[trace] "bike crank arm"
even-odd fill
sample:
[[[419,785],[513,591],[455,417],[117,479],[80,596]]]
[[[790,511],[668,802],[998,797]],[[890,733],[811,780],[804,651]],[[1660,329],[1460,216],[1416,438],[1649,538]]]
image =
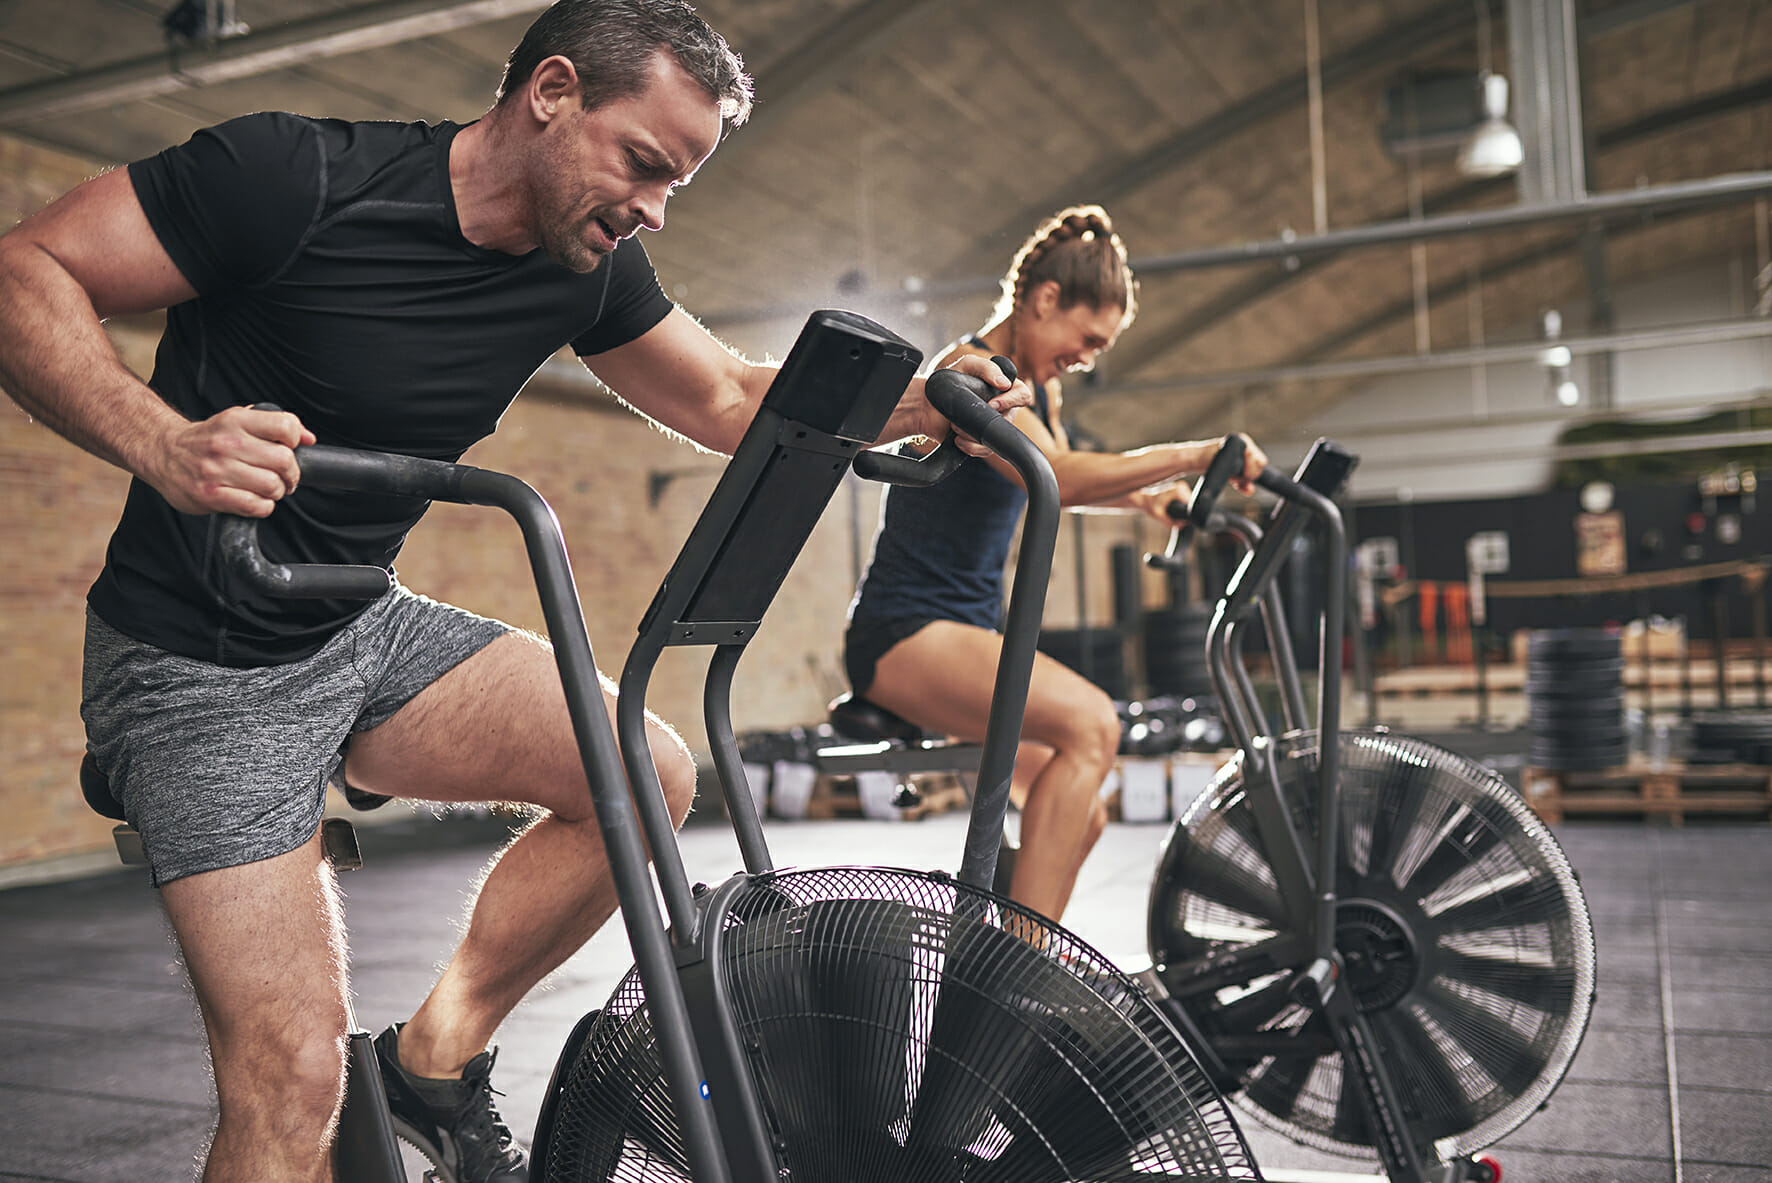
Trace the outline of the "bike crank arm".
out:
[[[1394,1079],[1383,1061],[1370,1024],[1357,1006],[1352,990],[1337,987],[1333,980],[1324,995],[1311,1001],[1325,1020],[1346,1064],[1357,1072],[1374,1148],[1391,1183],[1450,1183],[1460,1176],[1444,1174],[1440,1168],[1430,1168],[1409,1135],[1400,1096]],[[1341,963],[1336,956],[1335,965],[1338,972]]]

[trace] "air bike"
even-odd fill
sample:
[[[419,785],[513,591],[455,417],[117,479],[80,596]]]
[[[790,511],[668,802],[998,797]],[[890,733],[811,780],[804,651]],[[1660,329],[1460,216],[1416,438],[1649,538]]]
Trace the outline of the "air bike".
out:
[[[1382,729],[1342,731],[1339,718],[1347,544],[1335,497],[1357,461],[1332,441],[1318,440],[1293,479],[1270,467],[1256,482],[1281,500],[1265,526],[1216,506],[1225,482],[1243,469],[1243,442],[1233,435],[1218,452],[1187,509],[1194,528],[1233,535],[1247,551],[1210,620],[1205,656],[1237,752],[1171,829],[1149,895],[1148,938],[1154,965],[1140,977],[1183,1032],[1213,1082],[1248,1112],[1305,1145],[1377,1161],[1393,1183],[1493,1183],[1499,1164],[1477,1155],[1540,1109],[1568,1069],[1588,1023],[1595,981],[1595,950],[1588,910],[1572,870],[1554,838],[1499,775],[1445,749]],[[1275,579],[1302,532],[1316,525],[1324,577],[1315,727],[1311,726]],[[1257,613],[1266,625],[1283,727],[1270,726],[1241,655],[1241,642]]]
[[[922,359],[918,350],[878,325],[847,312],[817,312],[800,336],[643,619],[623,672],[612,731],[559,528],[541,496],[514,477],[444,462],[315,446],[298,449],[304,485],[503,507],[522,525],[636,964],[606,1005],[579,1022],[559,1059],[537,1125],[531,1178],[550,1181],[695,1179],[699,1183],[1036,1183],[1047,1180],[1260,1180],[1235,1120],[1170,1019],[1133,980],[1068,931],[990,891],[1058,521],[1057,485],[1041,452],[983,401],[984,383],[947,370],[928,379],[929,399],[943,415],[1014,463],[1029,489],[1029,509],[965,845],[958,872],[862,867],[776,869],[741,764],[728,709],[735,668],[804,542],[848,470],[882,481],[931,482],[964,456],[950,443],[921,461],[868,451]],[[705,692],[706,733],[745,869],[713,888],[688,881],[645,739],[643,705],[653,665],[669,646],[713,646]],[[258,553],[252,521],[229,525],[235,567],[262,594],[375,597],[389,586],[383,569],[283,566]],[[346,1100],[345,1135],[376,1107],[373,1087]],[[352,1153],[341,1154],[339,1178],[385,1177],[357,1173]],[[366,1036],[353,1041],[354,1055],[374,1055]],[[660,910],[644,853],[653,850]]]

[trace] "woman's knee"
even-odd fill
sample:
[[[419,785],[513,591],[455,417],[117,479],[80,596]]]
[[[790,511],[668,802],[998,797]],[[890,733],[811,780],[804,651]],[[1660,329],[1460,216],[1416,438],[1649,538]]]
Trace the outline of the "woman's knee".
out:
[[[1088,853],[1096,844],[1106,829],[1109,819],[1109,811],[1106,801],[1097,796],[1093,803],[1085,825],[1082,848],[1084,854]]]
[[[1105,774],[1112,765],[1118,751],[1121,735],[1121,722],[1113,702],[1104,694],[1094,694],[1077,704],[1070,718],[1072,738],[1068,746],[1077,756]]]

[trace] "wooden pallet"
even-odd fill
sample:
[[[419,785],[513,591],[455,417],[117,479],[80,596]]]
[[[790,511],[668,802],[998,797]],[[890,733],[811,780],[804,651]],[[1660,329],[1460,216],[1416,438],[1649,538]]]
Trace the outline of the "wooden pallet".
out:
[[[970,807],[970,794],[957,777],[943,773],[918,773],[909,777],[919,793],[918,803],[897,812],[897,819],[908,821]],[[859,794],[857,782],[853,776],[818,775],[804,817],[811,820],[866,816]]]
[[[1527,768],[1522,775],[1523,796],[1543,821],[1554,825],[1572,814],[1602,814],[1664,817],[1671,825],[1682,826],[1687,814],[1731,815],[1763,820],[1772,814],[1772,766],[1743,764],[1650,766],[1647,762],[1634,762],[1620,767],[1591,771],[1561,771]]]
[[[1646,668],[1627,654],[1620,678],[1620,687],[1632,696],[1633,704],[1645,690],[1664,703],[1679,697],[1684,687],[1707,699],[1715,696],[1716,666],[1710,659],[1694,660],[1683,670],[1677,663],[1658,661]],[[1419,698],[1464,697],[1476,694],[1478,680],[1474,666],[1468,665],[1423,665],[1377,673],[1374,680],[1376,692],[1383,698]],[[1730,702],[1742,704],[1757,700],[1760,681],[1772,682],[1772,663],[1762,672],[1750,661],[1731,657],[1724,669]],[[1526,694],[1529,677],[1526,667],[1518,663],[1491,663],[1484,672],[1485,691],[1493,695]]]

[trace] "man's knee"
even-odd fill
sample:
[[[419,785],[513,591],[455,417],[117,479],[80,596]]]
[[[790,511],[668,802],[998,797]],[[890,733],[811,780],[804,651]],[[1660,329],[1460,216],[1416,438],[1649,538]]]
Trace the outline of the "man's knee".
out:
[[[661,726],[653,732],[653,753],[661,784],[673,822],[680,827],[693,805],[696,788],[696,770],[694,758],[686,744],[674,729]]]
[[[238,1114],[256,1122],[267,1122],[287,1131],[309,1131],[317,1135],[329,1127],[342,1101],[345,1067],[345,1043],[342,1025],[330,1026],[316,1022],[281,1023],[267,1019],[263,1030],[225,1042],[218,1041],[212,1046],[219,1102],[225,1118]]]

